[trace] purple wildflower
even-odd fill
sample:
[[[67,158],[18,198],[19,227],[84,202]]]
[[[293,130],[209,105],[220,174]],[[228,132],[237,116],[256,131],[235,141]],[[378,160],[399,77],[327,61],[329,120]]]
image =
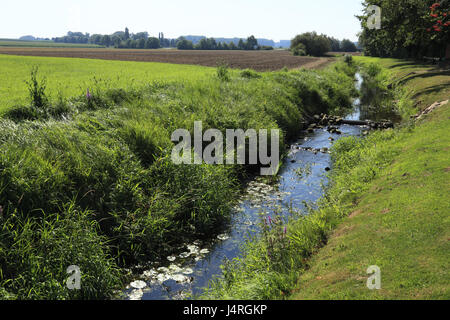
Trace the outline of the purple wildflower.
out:
[[[284,229],[284,233],[286,236],[287,232],[287,227],[285,225]]]
[[[268,216],[269,224],[272,224],[272,221],[271,216]]]
[[[92,97],[91,92],[90,94],[89,87],[87,90],[86,97],[89,101]]]

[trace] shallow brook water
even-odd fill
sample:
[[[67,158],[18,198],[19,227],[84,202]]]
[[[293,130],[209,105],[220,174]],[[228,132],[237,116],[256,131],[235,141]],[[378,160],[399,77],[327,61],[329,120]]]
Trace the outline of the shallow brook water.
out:
[[[343,137],[352,136],[361,136],[363,131],[368,129],[360,126],[352,126],[343,124],[338,127],[342,134],[332,134],[324,129],[316,129],[311,133],[306,133],[291,145],[291,149],[279,173],[279,181],[275,187],[255,181],[249,183],[246,193],[235,208],[229,232],[218,236],[212,244],[204,244],[199,241],[183,247],[184,251],[180,255],[167,257],[167,264],[163,267],[157,266],[144,272],[140,277],[126,288],[125,292],[127,299],[140,300],[184,299],[202,293],[202,288],[206,287],[211,279],[221,275],[221,266],[225,259],[231,260],[241,255],[240,247],[250,235],[258,232],[262,214],[264,216],[276,210],[282,215],[288,216],[291,207],[297,211],[306,210],[305,203],[314,204],[323,194],[323,186],[327,184],[326,169],[332,167],[331,158],[329,152],[333,142]],[[344,118],[351,120],[360,120],[359,99],[355,99],[353,113]],[[358,73],[356,79],[357,90],[361,87],[362,79]]]

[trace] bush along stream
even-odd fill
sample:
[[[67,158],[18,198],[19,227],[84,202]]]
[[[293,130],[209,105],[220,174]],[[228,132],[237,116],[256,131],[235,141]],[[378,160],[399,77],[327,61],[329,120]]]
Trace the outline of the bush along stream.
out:
[[[255,173],[255,168],[232,165],[175,165],[169,156],[173,145],[170,134],[181,127],[193,131],[195,121],[202,121],[204,130],[215,128],[224,133],[228,128],[255,129],[281,129],[282,152],[316,113],[339,114],[351,108],[351,98],[355,95],[354,82],[355,64],[340,62],[324,70],[263,73],[220,70],[219,76],[199,81],[171,82],[154,82],[142,87],[119,88],[104,90],[94,84],[78,97],[53,101],[45,96],[45,82],[34,69],[29,83],[30,105],[12,108],[0,119],[0,297],[8,299],[103,299],[115,297],[127,283],[132,282],[129,292],[132,297],[173,298],[179,284],[188,282],[197,287],[205,285],[209,276],[217,273],[222,250],[238,254],[235,242],[243,240],[244,233],[254,228],[233,229],[237,225],[254,225],[256,221],[235,213],[244,210],[256,213],[258,204],[251,201],[238,205],[244,182]],[[81,273],[81,290],[69,290],[66,285],[68,266],[78,266]],[[277,201],[290,191],[271,191],[274,187],[253,181],[254,191],[261,190]],[[210,259],[212,268],[197,268],[189,262],[206,263]],[[311,171],[322,171],[322,164],[317,167],[311,165]],[[163,284],[153,291],[152,281]],[[309,200],[315,200],[319,195],[313,192]],[[198,278],[198,272],[206,275]]]

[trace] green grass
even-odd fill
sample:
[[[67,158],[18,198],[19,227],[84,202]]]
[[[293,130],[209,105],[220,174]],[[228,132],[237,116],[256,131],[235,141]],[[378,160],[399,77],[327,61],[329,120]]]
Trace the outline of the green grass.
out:
[[[58,43],[51,41],[29,41],[25,40],[5,39],[0,39],[0,47],[17,47],[40,48],[47,48],[45,47],[52,48],[104,48],[103,46],[92,44],[82,44],[62,43]]]
[[[140,87],[154,81],[193,81],[208,78],[214,75],[216,71],[214,68],[196,66],[143,62],[112,61],[93,59],[64,58],[28,57],[4,55],[0,55],[0,114],[6,110],[16,105],[23,105],[27,102],[28,94],[25,81],[29,79],[30,72],[33,66],[39,66],[39,76],[47,78],[47,93],[54,101],[60,95],[66,98],[85,94],[88,88],[100,87],[104,89],[111,88],[122,88],[127,90],[131,88]]]
[[[68,75],[67,65],[80,73],[73,79],[88,78],[92,71],[85,64],[110,76],[116,71],[133,70],[137,84],[133,85],[122,79],[117,83],[105,81],[91,87],[91,97],[87,98],[85,88],[69,99],[34,99],[24,105],[7,109],[0,120],[0,203],[2,207],[0,241],[0,297],[24,299],[33,298],[75,298],[86,299],[110,297],[121,284],[126,267],[160,260],[177,251],[181,245],[197,239],[208,240],[223,231],[230,219],[231,207],[237,199],[242,180],[251,173],[251,167],[208,165],[174,165],[169,157],[173,144],[169,138],[175,129],[184,128],[193,131],[193,121],[203,120],[203,129],[215,128],[224,132],[228,128],[255,129],[282,129],[281,148],[300,131],[304,118],[314,113],[341,111],[350,107],[353,90],[352,69],[341,63],[322,71],[273,72],[258,77],[233,71],[220,79],[215,69],[157,64],[109,62],[74,59],[29,59],[29,63],[44,61],[43,70],[54,62],[53,73],[48,73],[48,84],[59,72]],[[87,283],[78,294],[67,292],[64,283],[66,266],[79,263]],[[113,272],[103,279],[100,272],[119,269],[120,273]],[[62,250],[66,253],[56,264],[55,258]],[[6,58],[21,63],[24,58]],[[41,91],[38,87],[34,94],[39,96]],[[24,74],[29,67],[22,67]],[[86,74],[81,73],[81,65]]]
[[[449,210],[450,206],[448,181],[450,168],[448,162],[449,150],[450,105],[446,104],[419,123],[410,122],[408,117],[398,129],[375,132],[363,139],[351,137],[339,140],[332,149],[333,167],[325,197],[318,202],[319,208],[304,216],[298,216],[286,225],[288,234],[284,234],[282,222],[277,222],[272,230],[245,244],[243,257],[223,265],[224,277],[214,281],[201,298],[210,299],[444,299],[450,299],[450,287],[448,283],[448,272],[450,228]],[[420,108],[416,101],[431,101],[446,98],[446,86],[439,86],[449,80],[440,74],[429,73],[425,87],[431,86],[432,90],[421,90],[421,83],[412,80],[401,83],[388,89],[389,83],[398,83],[395,77],[401,76],[401,69],[406,64],[411,68],[426,68],[406,61],[390,60],[377,60],[364,57],[357,60],[363,67],[363,73],[369,81],[368,87],[383,95],[382,103],[387,103],[403,116],[413,114]],[[381,267],[382,290],[372,291],[366,288],[367,275],[366,270],[371,264]],[[413,97],[406,94],[412,87],[417,91]],[[370,63],[381,62],[385,69],[380,69]]]

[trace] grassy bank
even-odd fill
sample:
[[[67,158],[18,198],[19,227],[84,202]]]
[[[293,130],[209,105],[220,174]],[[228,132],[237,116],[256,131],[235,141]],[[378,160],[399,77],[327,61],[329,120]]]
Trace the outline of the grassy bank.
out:
[[[406,61],[375,59],[363,57],[354,57],[363,67],[367,92],[383,97],[376,101],[377,107],[384,107],[383,114],[403,116],[403,124],[394,130],[374,132],[364,139],[344,138],[337,142],[332,149],[333,169],[330,175],[331,181],[324,198],[319,201],[319,209],[298,217],[286,225],[277,219],[269,227],[265,226],[263,235],[247,244],[242,258],[224,265],[224,278],[213,282],[202,298],[251,299],[404,299],[450,298],[447,266],[449,259],[449,197],[448,178],[449,140],[448,136],[450,105],[446,105],[418,123],[411,122],[408,117],[435,100],[447,99],[449,78],[444,71]],[[367,268],[372,265],[381,267],[382,289],[373,291],[366,288]],[[402,78],[411,70],[420,70],[421,77]],[[376,114],[369,107],[364,112]],[[427,82],[420,81],[422,76]]]
[[[241,185],[240,181],[247,173],[247,169],[238,166],[188,165],[177,166],[170,161],[171,133],[176,129],[185,128],[193,132],[193,121],[203,121],[203,129],[215,128],[224,132],[228,128],[255,129],[282,129],[282,146],[300,130],[305,117],[317,112],[336,112],[350,107],[353,84],[351,67],[341,63],[322,71],[304,71],[257,74],[251,71],[239,72],[223,70],[221,76],[211,75],[199,80],[142,82],[139,86],[94,85],[89,92],[74,98],[47,99],[42,93],[42,83],[38,81],[31,86],[31,100],[29,104],[7,109],[0,120],[0,226],[0,295],[4,298],[30,299],[34,298],[85,299],[111,297],[115,288],[121,288],[125,267],[160,259],[175,251],[184,243],[198,239],[209,239],[225,228],[230,216],[230,209]],[[81,290],[69,290],[65,287],[66,267],[78,264],[82,274]],[[159,64],[148,64],[149,71],[153,65],[158,71]],[[180,65],[178,71],[189,67]]]

